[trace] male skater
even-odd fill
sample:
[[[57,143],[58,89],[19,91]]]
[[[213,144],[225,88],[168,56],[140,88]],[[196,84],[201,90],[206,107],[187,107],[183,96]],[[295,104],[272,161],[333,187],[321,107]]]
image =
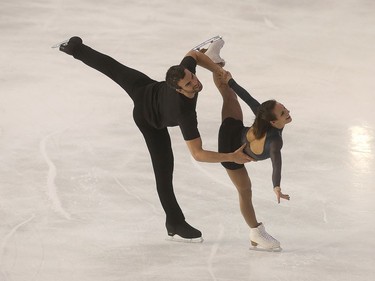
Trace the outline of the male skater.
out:
[[[185,220],[183,213],[177,202],[173,189],[172,179],[174,160],[170,137],[166,127],[179,126],[185,141],[194,159],[198,161],[215,163],[226,162],[233,162],[241,164],[251,161],[251,158],[242,152],[243,146],[232,153],[219,153],[202,149],[202,141],[197,126],[196,106],[198,94],[202,89],[202,85],[195,74],[197,64],[215,73],[222,73],[223,69],[203,53],[191,50],[186,55],[178,66],[171,67],[167,72],[166,81],[159,82],[136,70],[123,65],[107,55],[100,53],[84,44],[80,37],[72,37],[68,42],[60,45],[60,50],[70,55],[106,75],[122,87],[128,94],[134,102],[133,117],[135,122],[145,139],[151,158],[155,176],[158,195],[166,215],[166,228],[170,238],[190,242],[203,242],[201,232],[188,224]],[[212,43],[212,48],[220,49],[223,45],[219,43]]]

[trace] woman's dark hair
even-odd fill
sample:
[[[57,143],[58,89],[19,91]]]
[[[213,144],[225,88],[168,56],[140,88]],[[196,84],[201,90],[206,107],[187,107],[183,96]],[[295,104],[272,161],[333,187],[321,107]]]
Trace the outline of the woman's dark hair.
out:
[[[184,67],[180,65],[177,65],[170,67],[166,74],[166,81],[167,85],[174,89],[181,89],[181,87],[177,84],[179,81],[185,77],[185,67]]]
[[[276,101],[274,100],[269,100],[267,101],[262,103],[259,107],[253,125],[252,124],[254,134],[256,139],[259,139],[263,137],[267,131],[271,126],[270,121],[276,120],[277,119],[274,113],[273,114],[274,107],[275,109]]]

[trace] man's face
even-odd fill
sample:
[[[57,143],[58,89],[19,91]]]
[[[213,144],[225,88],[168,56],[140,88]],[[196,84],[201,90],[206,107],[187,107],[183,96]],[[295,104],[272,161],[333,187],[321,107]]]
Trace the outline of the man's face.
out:
[[[185,69],[185,74],[184,78],[180,80],[177,84],[181,87],[181,89],[177,89],[176,91],[190,98],[194,97],[196,93],[200,92],[203,88],[202,84],[200,82],[196,76],[196,75],[191,72],[187,69]]]

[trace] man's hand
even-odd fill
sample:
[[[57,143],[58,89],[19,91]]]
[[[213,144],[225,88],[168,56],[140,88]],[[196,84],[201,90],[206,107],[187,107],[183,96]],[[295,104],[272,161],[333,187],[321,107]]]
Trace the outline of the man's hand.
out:
[[[232,77],[231,73],[222,68],[221,68],[214,72],[214,79],[215,83],[218,88],[223,87],[228,87],[228,82]]]
[[[216,76],[222,81],[220,82],[223,82],[222,77],[225,76],[227,71],[221,67],[217,67],[213,73]]]
[[[290,200],[290,196],[286,194],[284,194],[281,192],[281,188],[279,186],[275,186],[277,187],[274,187],[274,191],[276,195],[278,203],[280,203],[280,198],[287,200]]]
[[[247,163],[251,161],[255,161],[255,160],[243,152],[244,147],[245,149],[246,144],[244,144],[234,152],[232,154],[233,159],[232,162],[234,162],[238,164],[242,164]]]

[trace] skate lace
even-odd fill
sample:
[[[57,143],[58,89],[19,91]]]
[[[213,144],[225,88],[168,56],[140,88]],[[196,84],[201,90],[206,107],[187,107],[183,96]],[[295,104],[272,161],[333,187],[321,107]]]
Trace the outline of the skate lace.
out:
[[[275,243],[277,243],[277,240],[269,234],[263,229],[262,231],[262,235],[267,241],[271,241]]]
[[[275,241],[276,239],[271,236],[271,235],[266,232],[264,234],[266,239],[271,241]]]

